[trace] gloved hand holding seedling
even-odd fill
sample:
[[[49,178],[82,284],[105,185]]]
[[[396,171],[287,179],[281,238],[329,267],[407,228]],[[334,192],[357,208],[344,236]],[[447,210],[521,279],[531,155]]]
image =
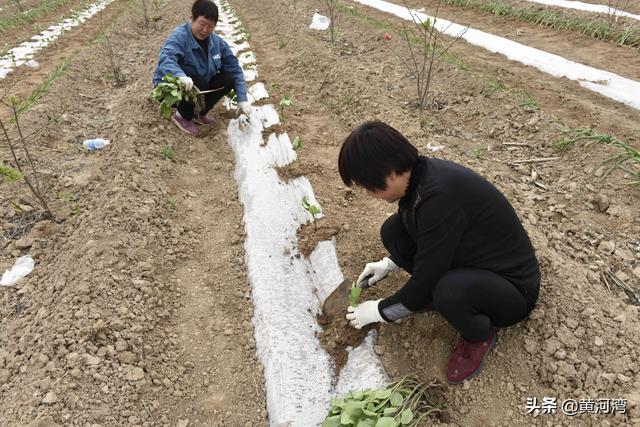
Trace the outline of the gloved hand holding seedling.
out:
[[[153,90],[151,96],[153,100],[160,102],[160,110],[163,117],[170,118],[172,113],[172,107],[182,101],[186,101],[195,104],[194,112],[199,113],[204,107],[203,101],[197,92],[195,87],[191,82],[191,87],[187,87],[188,81],[180,77],[175,77],[171,74],[167,74],[162,78],[162,82],[157,85]]]

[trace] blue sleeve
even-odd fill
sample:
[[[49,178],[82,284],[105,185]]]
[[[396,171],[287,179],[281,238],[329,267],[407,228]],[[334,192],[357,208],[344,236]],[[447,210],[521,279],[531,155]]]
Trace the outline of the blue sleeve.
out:
[[[238,97],[238,102],[243,102],[248,100],[247,93],[247,85],[245,80],[243,71],[236,56],[233,53],[226,42],[221,39],[220,41],[222,70],[226,72],[231,73],[234,79],[235,85],[234,89]]]
[[[160,51],[158,63],[154,77],[154,84],[159,83],[163,76],[169,73],[177,77],[186,76],[186,73],[180,68],[179,63],[184,59],[184,46],[177,38],[175,31],[166,41]]]

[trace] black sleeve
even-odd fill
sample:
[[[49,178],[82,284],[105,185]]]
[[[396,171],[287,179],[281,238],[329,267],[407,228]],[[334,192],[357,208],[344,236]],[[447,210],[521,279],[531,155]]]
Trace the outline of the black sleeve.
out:
[[[393,295],[380,302],[379,310],[385,321],[396,320],[385,316],[384,309],[399,304],[414,312],[421,310],[430,304],[433,298],[433,289],[441,277],[450,269],[454,256],[466,227],[467,221],[459,202],[452,197],[445,194],[437,194],[427,198],[417,212],[417,230],[416,243],[417,249],[414,261],[414,270],[411,277],[402,288]],[[394,310],[390,309],[388,313]]]

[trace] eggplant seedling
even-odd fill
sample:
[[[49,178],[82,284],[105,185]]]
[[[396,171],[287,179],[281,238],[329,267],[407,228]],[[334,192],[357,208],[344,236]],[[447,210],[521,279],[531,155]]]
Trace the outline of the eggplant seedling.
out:
[[[350,292],[349,301],[350,299],[350,305],[355,308],[358,304],[359,299],[362,291],[362,288],[356,286],[356,282],[354,281],[353,280]]]
[[[316,219],[316,215],[318,215],[322,212],[320,207],[310,203],[309,202],[306,196],[302,199],[301,203],[302,207],[310,213],[314,219]],[[314,229],[317,229],[316,224],[314,220]]]
[[[289,93],[285,93],[283,97],[279,104],[280,106],[280,120],[284,123],[286,122],[285,115],[285,108],[293,106],[293,101],[292,101]]]
[[[201,97],[197,95],[195,88],[188,91],[178,77],[175,77],[169,73],[162,78],[162,82],[157,85],[152,91],[151,98],[156,101],[160,102],[160,110],[163,117],[170,118],[172,113],[172,107],[182,100],[195,104],[195,113],[201,112],[204,106]]]
[[[292,147],[294,151],[298,151],[303,145],[303,143],[300,137],[298,136],[296,136],[293,141],[292,143]]]

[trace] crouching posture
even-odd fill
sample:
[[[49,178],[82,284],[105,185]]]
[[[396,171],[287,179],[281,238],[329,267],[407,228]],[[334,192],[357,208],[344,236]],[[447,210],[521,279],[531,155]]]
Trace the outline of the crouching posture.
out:
[[[169,73],[179,78],[187,90],[191,90],[194,86],[201,92],[206,92],[204,109],[196,115],[194,111],[196,105],[182,100],[177,106],[177,111],[172,117],[172,121],[182,130],[194,136],[199,132],[196,124],[207,125],[211,123],[207,115],[211,108],[225,95],[234,89],[237,95],[238,112],[250,116],[250,106],[247,95],[247,86],[241,66],[226,42],[213,32],[218,20],[219,12],[216,4],[209,0],[197,0],[192,4],[191,21],[176,28],[161,48],[158,63],[153,78],[153,86],[158,85],[164,76]]]
[[[398,202],[398,212],[390,216],[381,226],[381,238],[390,256],[366,265],[357,282],[358,286],[366,288],[383,279],[391,272],[402,268],[412,276],[395,294],[381,300],[364,302],[355,307],[349,307],[347,317],[353,327],[360,328],[373,322],[390,322],[417,312],[436,309],[461,335],[448,361],[447,378],[452,383],[459,383],[479,372],[486,357],[496,340],[496,329],[516,324],[527,317],[537,301],[540,281],[539,266],[529,238],[513,208],[503,194],[478,174],[454,162],[420,156],[416,148],[397,130],[381,122],[366,122],[352,132],[344,142],[339,155],[339,172],[345,184],[364,187],[368,195],[392,203]]]

